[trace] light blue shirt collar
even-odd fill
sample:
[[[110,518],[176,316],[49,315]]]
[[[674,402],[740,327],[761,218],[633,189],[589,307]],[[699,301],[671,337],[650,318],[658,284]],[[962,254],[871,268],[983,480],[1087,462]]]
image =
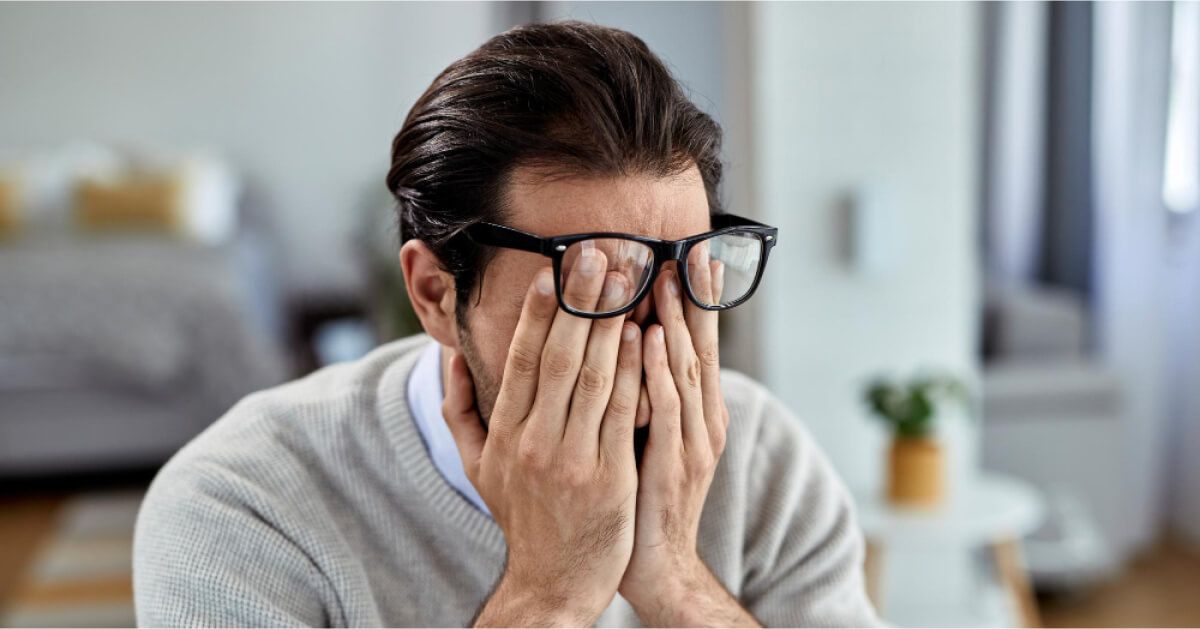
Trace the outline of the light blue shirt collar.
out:
[[[441,361],[441,345],[432,340],[425,348],[414,367],[407,384],[407,399],[413,418],[432,461],[445,480],[465,498],[485,514],[491,515],[486,505],[466,475],[457,446],[442,414],[443,392]]]

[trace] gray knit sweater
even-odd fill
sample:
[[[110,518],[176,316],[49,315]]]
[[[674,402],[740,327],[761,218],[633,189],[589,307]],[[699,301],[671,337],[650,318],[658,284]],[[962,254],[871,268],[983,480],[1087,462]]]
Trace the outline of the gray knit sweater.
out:
[[[421,335],[383,346],[359,361],[326,368],[307,378],[247,397],[180,452],[163,468],[151,487],[138,518],[134,553],[137,614],[141,625],[239,625],[462,626],[470,622],[505,569],[505,543],[501,529],[451,487],[434,467],[408,409],[405,382],[427,337]],[[715,474],[701,522],[698,551],[716,576],[757,618],[770,625],[869,625],[878,622],[861,583],[862,543],[848,494],[801,424],[759,385],[740,374],[725,371],[722,378],[730,419],[726,450]],[[640,626],[630,606],[618,596],[601,617],[599,626]]]

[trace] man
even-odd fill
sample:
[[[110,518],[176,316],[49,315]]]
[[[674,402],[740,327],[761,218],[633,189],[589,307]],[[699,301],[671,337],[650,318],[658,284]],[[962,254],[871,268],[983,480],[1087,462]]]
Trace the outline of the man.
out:
[[[416,104],[395,139],[387,184],[397,200],[402,239],[400,259],[410,300],[427,334],[383,346],[356,363],[331,367],[294,383],[248,397],[175,457],[154,482],[139,518],[134,555],[139,622],[153,625],[312,625],[649,626],[866,625],[878,622],[861,586],[862,545],[847,493],[799,423],[761,385],[718,367],[718,312],[750,298],[763,272],[776,230],[720,212],[720,127],[687,100],[660,60],[637,37],[614,29],[571,22],[511,29],[447,68]]]

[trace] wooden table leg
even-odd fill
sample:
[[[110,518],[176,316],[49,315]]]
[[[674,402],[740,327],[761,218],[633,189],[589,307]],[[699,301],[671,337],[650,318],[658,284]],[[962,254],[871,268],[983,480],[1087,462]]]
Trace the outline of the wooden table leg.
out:
[[[1041,627],[1040,614],[1024,563],[1019,540],[1009,538],[998,541],[991,545],[992,554],[996,569],[1001,582],[1018,606],[1023,626],[1031,628]]]
[[[882,585],[882,566],[884,550],[881,544],[867,540],[866,547],[864,570],[865,587],[867,595],[874,606],[878,615],[882,616],[883,610]]]

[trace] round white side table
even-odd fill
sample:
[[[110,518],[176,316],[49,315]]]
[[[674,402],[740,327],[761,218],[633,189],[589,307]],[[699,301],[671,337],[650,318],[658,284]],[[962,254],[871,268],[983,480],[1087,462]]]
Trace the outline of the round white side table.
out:
[[[999,582],[1016,603],[1021,622],[1028,627],[1040,627],[1040,619],[1022,556],[1021,539],[1036,529],[1042,520],[1044,508],[1039,494],[1030,485],[1011,478],[989,474],[982,474],[955,500],[934,509],[903,508],[891,505],[881,496],[857,496],[859,520],[867,541],[866,584],[870,595],[877,608],[882,604],[881,587],[882,564],[886,549],[935,550],[951,546],[966,547],[988,547]]]

